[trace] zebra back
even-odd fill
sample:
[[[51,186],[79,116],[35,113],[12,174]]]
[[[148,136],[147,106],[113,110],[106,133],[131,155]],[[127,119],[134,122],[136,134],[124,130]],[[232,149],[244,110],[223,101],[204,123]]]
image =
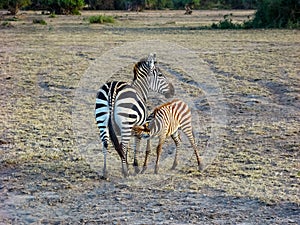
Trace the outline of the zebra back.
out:
[[[186,103],[178,99],[174,99],[173,101],[166,103],[155,108],[153,112],[149,116],[146,120],[148,124],[144,130],[145,133],[148,129],[150,132],[150,136],[154,136],[159,135],[162,133],[168,137],[180,128],[183,132],[187,131],[189,135],[190,131],[192,130],[191,125],[191,111]]]

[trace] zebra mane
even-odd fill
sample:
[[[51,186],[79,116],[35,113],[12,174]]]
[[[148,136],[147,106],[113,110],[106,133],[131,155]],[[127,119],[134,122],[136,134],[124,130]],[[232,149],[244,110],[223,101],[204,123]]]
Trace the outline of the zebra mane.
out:
[[[156,54],[151,54],[147,57],[141,58],[134,66],[133,72],[134,74],[134,79],[132,80],[136,80],[138,77],[138,67],[139,69],[142,65],[143,64],[147,64],[145,63],[149,62],[149,57],[153,57],[154,59],[154,64],[156,64]]]
[[[136,80],[138,76],[138,69],[141,65],[141,64],[146,62],[146,58],[144,61],[140,60],[139,62],[134,65],[133,74],[134,72],[134,79],[132,80]]]

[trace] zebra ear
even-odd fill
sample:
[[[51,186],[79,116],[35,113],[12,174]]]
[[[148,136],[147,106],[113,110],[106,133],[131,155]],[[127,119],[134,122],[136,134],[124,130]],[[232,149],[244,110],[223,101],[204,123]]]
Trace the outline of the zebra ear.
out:
[[[152,68],[155,66],[156,60],[156,54],[154,53],[150,53],[148,57],[148,60],[147,60],[151,69]]]

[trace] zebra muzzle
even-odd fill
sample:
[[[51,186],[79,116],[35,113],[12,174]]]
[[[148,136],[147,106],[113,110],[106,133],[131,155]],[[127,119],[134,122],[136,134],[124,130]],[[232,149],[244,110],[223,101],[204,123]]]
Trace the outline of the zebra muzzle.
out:
[[[175,92],[174,85],[173,87],[172,83],[169,83],[169,91],[165,93],[165,97],[168,98],[170,98],[174,96]]]

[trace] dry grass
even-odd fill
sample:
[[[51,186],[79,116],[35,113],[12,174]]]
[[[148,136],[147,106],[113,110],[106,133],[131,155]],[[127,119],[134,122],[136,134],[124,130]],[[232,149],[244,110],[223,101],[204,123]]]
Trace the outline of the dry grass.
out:
[[[300,176],[299,151],[299,86],[300,82],[299,65],[299,30],[238,30],[196,30],[197,26],[220,20],[224,11],[210,12],[196,11],[189,17],[178,11],[152,11],[143,13],[119,12],[104,12],[117,17],[117,22],[112,25],[91,25],[83,19],[95,12],[84,12],[82,16],[59,16],[55,18],[29,13],[22,14],[19,21],[11,21],[12,27],[1,27],[0,62],[0,118],[2,122],[0,135],[1,163],[0,169],[1,177],[0,188],[1,194],[0,223],[31,223],[80,222],[126,224],[170,223],[175,224],[239,223],[296,224],[299,213],[299,180]],[[161,176],[152,175],[150,168],[146,175],[133,176],[125,180],[119,177],[120,163],[109,165],[119,173],[113,174],[110,182],[98,180],[97,174],[82,155],[76,144],[76,136],[72,129],[72,114],[74,93],[81,78],[91,62],[113,47],[137,40],[158,40],[176,43],[192,50],[205,61],[216,78],[225,98],[228,120],[225,134],[221,137],[223,145],[213,163],[202,174],[196,171],[196,161],[192,157],[190,166],[185,166],[172,173],[161,171]],[[203,148],[211,133],[209,126],[211,117],[203,111],[204,129],[200,131]],[[183,82],[178,81],[178,86],[185,90],[189,87],[189,97],[201,96],[205,101],[205,93]],[[232,13],[237,21],[243,21],[251,12],[236,11]],[[48,23],[44,26],[31,23],[34,18],[42,18]],[[114,76],[124,78],[124,74],[131,74],[129,67]],[[92,147],[101,160],[100,143]]]

